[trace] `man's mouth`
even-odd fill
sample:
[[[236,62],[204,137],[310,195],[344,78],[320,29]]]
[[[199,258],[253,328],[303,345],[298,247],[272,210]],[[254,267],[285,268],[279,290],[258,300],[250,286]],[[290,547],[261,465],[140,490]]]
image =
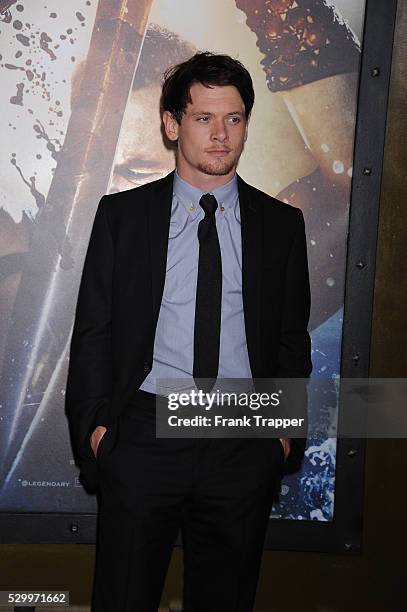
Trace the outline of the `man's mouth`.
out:
[[[208,150],[207,153],[216,157],[222,157],[227,155],[231,152],[230,149],[215,149],[211,150]]]

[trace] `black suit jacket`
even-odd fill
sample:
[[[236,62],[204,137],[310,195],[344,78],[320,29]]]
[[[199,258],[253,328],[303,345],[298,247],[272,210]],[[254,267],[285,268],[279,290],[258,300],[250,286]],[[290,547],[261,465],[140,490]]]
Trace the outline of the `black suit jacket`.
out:
[[[75,457],[80,468],[82,481],[90,488],[97,486],[97,464],[88,439],[97,424],[103,424],[108,428],[106,444],[114,444],[117,420],[121,410],[139,387],[152,368],[155,331],[164,287],[174,172],[164,178],[127,191],[103,196],[97,209],[84,264],[77,302],[71,345],[65,404]],[[247,345],[253,378],[286,377],[308,377],[312,371],[310,339],[307,329],[310,311],[310,293],[304,220],[301,210],[281,202],[249,185],[238,176],[242,248],[242,292]],[[293,439],[292,449],[284,467],[284,473],[294,472],[300,468],[306,439]]]

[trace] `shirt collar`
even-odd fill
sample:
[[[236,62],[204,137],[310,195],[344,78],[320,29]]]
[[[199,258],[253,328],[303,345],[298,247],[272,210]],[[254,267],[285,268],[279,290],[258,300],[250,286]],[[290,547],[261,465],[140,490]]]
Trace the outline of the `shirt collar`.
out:
[[[178,201],[182,203],[189,214],[195,215],[199,209],[199,201],[203,194],[210,193],[216,197],[219,207],[222,206],[224,210],[225,210],[233,204],[238,194],[237,176],[235,172],[234,176],[227,183],[209,192],[200,189],[192,185],[180,177],[176,169],[175,171],[173,189],[173,193],[176,197]]]

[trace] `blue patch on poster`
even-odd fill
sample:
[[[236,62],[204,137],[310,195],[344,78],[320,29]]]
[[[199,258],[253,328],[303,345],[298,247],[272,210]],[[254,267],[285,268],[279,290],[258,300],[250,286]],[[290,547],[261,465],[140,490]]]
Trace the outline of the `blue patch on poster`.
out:
[[[297,473],[290,476],[286,476],[283,480],[279,501],[273,506],[272,517],[296,520],[308,520],[329,521],[333,519],[335,487],[336,438],[330,437],[316,437],[307,442],[302,469]],[[339,310],[311,333],[313,370],[310,382],[322,377],[335,379],[339,378],[342,327],[343,321],[343,307]],[[313,415],[321,419],[320,397],[316,391],[314,385],[310,384],[309,391],[309,418],[312,425]],[[336,406],[337,397],[327,398],[327,412],[332,406],[332,402]],[[332,409],[327,417],[332,420]]]

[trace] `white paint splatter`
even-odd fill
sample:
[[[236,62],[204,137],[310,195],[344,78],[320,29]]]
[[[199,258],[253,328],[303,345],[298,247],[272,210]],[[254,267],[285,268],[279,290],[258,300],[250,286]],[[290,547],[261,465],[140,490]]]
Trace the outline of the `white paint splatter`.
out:
[[[332,165],[333,170],[336,174],[340,174],[344,172],[344,165],[342,161],[338,160],[334,160],[333,164]]]
[[[313,519],[320,521],[327,521],[327,520],[324,516],[321,509],[319,508],[311,511],[310,512],[310,518]]]

